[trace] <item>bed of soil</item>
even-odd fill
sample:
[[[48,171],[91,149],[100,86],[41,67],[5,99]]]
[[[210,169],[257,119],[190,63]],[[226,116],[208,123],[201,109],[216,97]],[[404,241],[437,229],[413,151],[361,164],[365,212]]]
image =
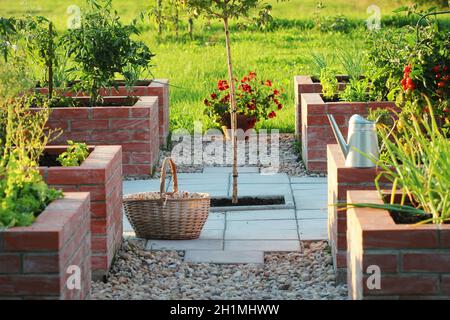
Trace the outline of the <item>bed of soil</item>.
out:
[[[43,154],[39,160],[39,166],[44,167],[59,167],[63,166],[57,161],[57,159],[59,155],[49,154]]]
[[[432,214],[422,215],[418,215],[410,214],[402,212],[394,211],[390,211],[391,216],[397,225],[398,224],[416,224],[421,222],[432,218]]]
[[[283,196],[272,196],[270,197],[240,197],[237,204],[233,204],[231,198],[222,198],[216,197],[211,199],[211,207],[227,207],[250,206],[273,205],[285,205],[285,200]]]

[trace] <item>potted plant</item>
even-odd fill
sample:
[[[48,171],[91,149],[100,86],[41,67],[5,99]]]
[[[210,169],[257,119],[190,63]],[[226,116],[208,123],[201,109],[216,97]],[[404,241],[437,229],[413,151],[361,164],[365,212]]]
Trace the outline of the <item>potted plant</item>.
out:
[[[258,121],[265,119],[272,119],[276,117],[276,112],[284,107],[281,102],[282,98],[282,90],[274,88],[271,80],[260,81],[257,77],[257,73],[252,71],[240,80],[235,82],[237,101],[237,128],[245,132],[250,129],[254,128]],[[204,100],[206,114],[217,122],[222,128],[227,139],[230,139],[229,131],[231,128],[231,119],[229,111],[230,87],[227,80],[218,80],[217,89],[212,92],[208,98]]]
[[[27,97],[18,95],[22,90],[21,84],[28,81],[20,60],[15,58],[0,71],[0,78],[6,80],[0,83],[0,121],[5,127],[4,135],[0,141],[1,148],[0,161],[0,296],[13,299],[89,299],[91,283],[90,243],[90,205],[88,193],[66,193],[50,188],[44,181],[37,168],[37,162],[47,142],[52,140],[57,132],[44,130],[50,110],[45,108],[39,112],[30,112]],[[76,288],[71,286],[68,282],[72,266],[77,266],[78,284]],[[15,67],[10,69],[10,63]]]
[[[450,169],[448,159],[450,155],[450,143],[435,119],[434,111],[429,106],[430,114],[419,116],[412,114],[399,132],[382,132],[383,141],[386,146],[387,157],[378,162],[382,172],[375,181],[378,191],[348,191],[348,226],[347,230],[348,252],[348,274],[349,296],[354,299],[387,298],[450,298],[450,290],[448,274],[450,270],[450,209],[448,199],[450,195]],[[383,192],[378,182],[382,176],[393,184],[391,192]],[[373,271],[378,280],[374,280]]]

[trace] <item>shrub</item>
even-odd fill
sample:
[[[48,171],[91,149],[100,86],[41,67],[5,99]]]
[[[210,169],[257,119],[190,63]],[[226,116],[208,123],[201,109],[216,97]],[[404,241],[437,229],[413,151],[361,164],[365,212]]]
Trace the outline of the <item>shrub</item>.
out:
[[[100,98],[98,90],[103,87],[114,87],[116,74],[123,76],[128,85],[133,85],[142,71],[148,69],[153,55],[150,50],[143,42],[133,40],[132,36],[140,34],[135,21],[128,25],[122,23],[117,12],[111,10],[111,0],[87,0],[88,8],[82,19],[80,29],[71,29],[62,38],[62,42],[67,51],[67,55],[73,58],[75,66],[69,71],[77,73],[81,82],[76,86],[79,90],[90,93],[92,105],[98,104]]]
[[[69,140],[68,142],[69,146],[65,152],[59,155],[57,160],[62,166],[67,167],[74,166],[78,166],[88,157],[89,153],[89,149],[85,143],[75,143]]]

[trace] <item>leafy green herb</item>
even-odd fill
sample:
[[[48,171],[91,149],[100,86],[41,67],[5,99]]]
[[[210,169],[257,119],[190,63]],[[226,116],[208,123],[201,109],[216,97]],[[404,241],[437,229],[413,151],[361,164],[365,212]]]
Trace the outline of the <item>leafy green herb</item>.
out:
[[[89,153],[89,149],[85,143],[75,143],[69,140],[68,142],[69,146],[66,152],[60,154],[57,160],[62,166],[67,167],[74,166],[78,166],[88,157]]]

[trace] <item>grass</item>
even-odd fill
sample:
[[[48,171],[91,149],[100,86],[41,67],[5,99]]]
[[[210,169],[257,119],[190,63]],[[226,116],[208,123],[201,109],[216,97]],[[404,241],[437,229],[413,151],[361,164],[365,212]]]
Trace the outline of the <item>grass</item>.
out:
[[[277,128],[284,132],[293,132],[295,127],[293,76],[311,73],[311,52],[321,52],[326,54],[339,50],[363,50],[366,31],[361,28],[347,34],[325,34],[317,31],[298,28],[292,21],[303,22],[314,17],[316,0],[293,0],[283,3],[276,3],[276,0],[270,0],[274,7],[273,16],[287,25],[269,33],[246,31],[237,31],[232,33],[232,45],[234,61],[238,77],[254,69],[261,77],[270,78],[284,88],[288,94],[285,108],[275,120],[268,121],[258,124],[263,128]],[[169,78],[171,83],[171,129],[182,128],[192,129],[194,120],[201,120],[206,128],[215,125],[203,115],[203,100],[215,85],[218,79],[226,77],[226,59],[223,33],[220,24],[214,23],[209,27],[202,21],[196,21],[195,37],[194,41],[187,40],[187,36],[183,34],[176,40],[170,32],[160,39],[155,32],[155,27],[147,21],[141,37],[151,48],[156,55],[153,64],[152,75],[157,78]],[[8,0],[0,2],[0,16],[18,16],[28,13],[46,16],[53,21],[59,30],[63,30],[69,17],[67,10],[69,5],[66,0],[28,0],[19,1]],[[367,7],[373,4],[378,5],[384,14],[388,15],[405,1],[379,0],[335,0],[323,1],[326,6],[322,13],[323,17],[343,14],[352,19],[364,20],[368,18]],[[129,21],[156,1],[126,0],[113,0],[114,6],[125,21]],[[70,4],[83,6],[84,0],[71,0]],[[338,63],[337,68],[342,70]]]

